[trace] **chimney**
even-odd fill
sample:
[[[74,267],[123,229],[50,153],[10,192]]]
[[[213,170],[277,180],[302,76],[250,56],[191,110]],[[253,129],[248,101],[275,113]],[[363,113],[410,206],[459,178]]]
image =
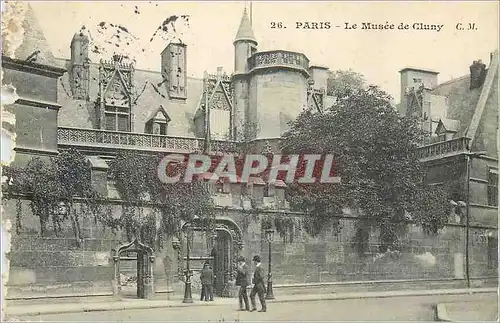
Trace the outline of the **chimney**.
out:
[[[326,92],[328,75],[329,70],[327,67],[319,66],[310,66],[309,71],[311,75],[311,77],[310,81],[313,89],[321,90],[325,90]]]
[[[401,115],[406,115],[410,112],[407,109],[408,103],[407,96],[414,91],[419,90],[431,90],[437,86],[439,72],[434,71],[427,69],[418,68],[412,67],[405,67],[399,71],[400,75],[400,83],[401,87],[400,96],[400,103],[402,103],[398,105],[398,110]]]
[[[81,32],[74,34],[72,39],[70,47],[71,51],[71,65],[82,65],[86,63],[88,59],[88,54],[89,38]]]
[[[485,80],[486,76],[486,65],[481,61],[483,60],[476,60],[478,61],[473,61],[472,65],[470,67],[470,90],[477,88],[480,88],[483,84]]]
[[[88,94],[89,84],[89,61],[88,54],[89,38],[81,32],[74,35],[70,45],[71,55],[69,73],[70,86],[73,98],[77,100],[85,100],[89,98]]]
[[[182,43],[170,43],[163,51],[161,54],[161,74],[163,79],[162,81],[168,92],[170,98],[185,100],[187,97],[187,68],[186,45]]]

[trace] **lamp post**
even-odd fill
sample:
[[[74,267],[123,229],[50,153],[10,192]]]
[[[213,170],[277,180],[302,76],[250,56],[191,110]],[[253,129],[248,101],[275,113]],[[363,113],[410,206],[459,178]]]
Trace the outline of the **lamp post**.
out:
[[[469,243],[470,221],[470,179],[471,163],[472,157],[478,157],[486,154],[486,152],[468,152],[464,155],[466,155],[466,204],[466,219],[465,254],[465,267],[466,280],[467,288],[470,288],[470,274],[469,251]]]
[[[274,295],[273,294],[272,281],[272,277],[271,268],[272,270],[271,263],[272,260],[271,255],[271,244],[273,240],[274,233],[274,229],[266,229],[265,232],[266,238],[268,242],[268,277],[267,288],[266,299],[271,300],[275,299]]]
[[[177,272],[179,278],[181,275],[181,264],[180,247],[180,242],[178,238],[177,237],[173,237],[172,240],[172,246],[175,251],[176,251],[177,255]]]
[[[185,275],[186,277],[185,282],[185,286],[183,303],[193,303],[191,287],[191,281],[190,260],[190,246],[192,238],[192,229],[190,225],[186,225],[186,253],[187,251],[186,260],[186,266]]]

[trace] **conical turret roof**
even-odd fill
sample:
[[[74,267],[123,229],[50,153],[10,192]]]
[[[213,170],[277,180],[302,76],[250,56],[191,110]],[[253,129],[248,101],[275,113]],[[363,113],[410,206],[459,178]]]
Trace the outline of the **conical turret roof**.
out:
[[[254,42],[257,43],[257,41],[254,35],[250,21],[247,11],[245,7],[243,14],[238,31],[236,36],[235,41],[244,40],[249,40]]]
[[[35,63],[48,65],[52,65],[56,64],[54,56],[39,24],[34,11],[30,4],[28,2],[26,9],[24,18],[22,22],[22,26],[24,30],[23,40],[15,52],[15,59],[26,59],[36,52],[37,53],[33,59]]]

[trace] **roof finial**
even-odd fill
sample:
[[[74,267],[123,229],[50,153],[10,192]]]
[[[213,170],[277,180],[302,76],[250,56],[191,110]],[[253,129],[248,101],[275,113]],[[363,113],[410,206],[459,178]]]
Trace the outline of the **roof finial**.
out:
[[[252,6],[252,2],[251,0],[249,5],[250,11],[250,26],[253,26],[252,21],[253,23],[253,13]]]
[[[251,25],[251,21],[248,15],[246,2],[245,7],[238,31],[236,37],[235,41],[240,40],[249,40],[255,42],[257,42],[256,41]]]

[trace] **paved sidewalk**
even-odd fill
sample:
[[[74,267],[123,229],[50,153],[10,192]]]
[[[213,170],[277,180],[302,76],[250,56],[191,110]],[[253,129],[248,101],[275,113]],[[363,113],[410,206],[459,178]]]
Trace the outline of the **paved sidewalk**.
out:
[[[86,312],[99,311],[112,311],[134,309],[144,309],[178,307],[209,306],[234,305],[237,299],[233,298],[218,298],[211,302],[199,302],[197,295],[193,295],[194,303],[186,304],[180,300],[166,300],[156,299],[152,300],[132,299],[114,300],[98,302],[90,302],[47,304],[39,304],[16,306],[7,306],[6,313],[9,316],[25,316],[30,315],[53,314]],[[315,301],[350,299],[375,298],[414,296],[447,295],[453,295],[479,293],[496,293],[498,288],[475,288],[471,289],[448,289],[426,290],[393,291],[377,292],[367,292],[320,294],[315,295],[311,294],[293,295],[275,295],[277,299],[269,301],[273,303],[281,303]]]
[[[489,301],[463,302],[454,302],[437,304],[436,311],[436,316],[439,321],[457,322],[470,321],[474,322],[485,321],[498,321],[498,303],[494,300]]]

